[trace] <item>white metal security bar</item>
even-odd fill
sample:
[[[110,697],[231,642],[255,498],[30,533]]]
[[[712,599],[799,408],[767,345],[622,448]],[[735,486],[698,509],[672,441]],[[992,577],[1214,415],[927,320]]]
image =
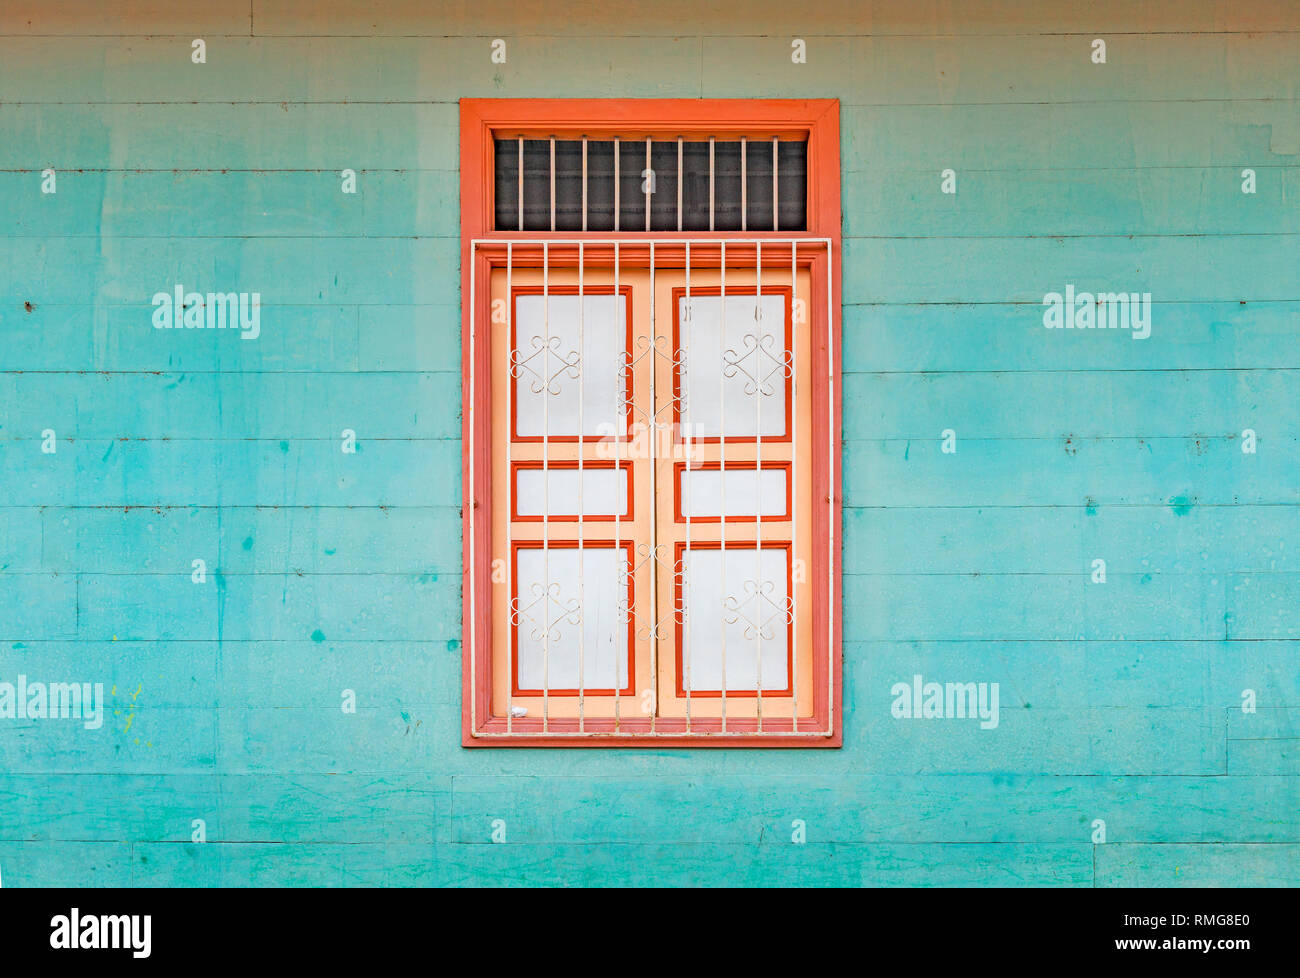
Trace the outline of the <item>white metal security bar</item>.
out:
[[[683,136],[672,140],[657,140],[651,136],[562,139],[552,135],[543,139],[513,138],[499,142],[506,151],[513,142],[516,174],[514,230],[557,230],[557,145],[581,148],[581,231],[587,232],[591,210],[589,195],[591,177],[612,178],[612,230],[627,233],[635,228],[623,227],[622,200],[622,176],[629,165],[644,184],[644,231],[668,231],[672,228],[652,226],[652,204],[655,187],[654,146],[665,150],[676,145],[676,231],[684,230],[685,197],[683,189],[691,173],[686,165]],[[707,230],[715,232],[720,205],[739,206],[741,233],[764,230],[750,225],[749,158],[760,159],[756,151],[762,140],[742,136],[721,141],[739,146],[739,198],[722,200],[718,191],[717,137],[711,135],[697,144],[707,148]],[[789,222],[781,228],[780,204],[782,183],[779,156],[781,137],[771,136],[771,231],[801,231],[803,226]],[[545,183],[546,199],[531,202],[539,208],[545,205],[550,219],[542,226],[528,227],[525,187],[525,175]],[[592,142],[613,147],[608,170],[593,171],[589,163],[589,149]],[[547,164],[528,169],[525,142],[545,143]],[[798,173],[786,177],[787,191],[806,201],[806,173],[801,180]],[[798,139],[786,145],[800,145]]]
[[[810,731],[800,707],[801,608],[792,563],[812,550],[801,536],[800,513],[831,504],[811,497],[800,411],[810,392],[814,324],[834,363],[830,239],[805,237],[561,238],[549,234],[543,239],[506,237],[471,241],[470,301],[494,283],[477,280],[480,255],[504,284],[504,322],[472,320],[471,365],[479,343],[505,343],[504,377],[507,430],[494,426],[493,441],[504,440],[504,481],[492,486],[510,499],[491,555],[505,559],[508,625],[505,733],[481,731],[476,711],[470,720],[477,737],[537,736],[560,737],[666,737],[827,736],[833,729],[833,668],[825,663],[826,728]],[[676,628],[685,724],[660,712],[661,650]],[[780,566],[763,546],[772,490],[768,472],[784,472],[780,501],[791,534]],[[821,577],[808,592],[823,604],[829,648],[834,648],[834,539]],[[765,673],[783,647],[785,675],[774,665],[767,701],[789,689],[790,717],[765,714]],[[812,273],[814,257],[827,307],[814,315],[799,280]],[[728,726],[729,700],[752,699],[756,729]],[[671,312],[660,308],[655,277],[666,273],[683,286]],[[729,650],[736,661],[753,654],[753,680],[734,682],[726,664]],[[588,714],[592,690],[607,688],[613,711]],[[649,520],[624,521],[648,483]],[[674,492],[673,527],[660,527],[662,494]],[[516,518],[525,511],[541,530],[515,540]],[[820,411],[834,418],[833,374],[828,372]],[[789,455],[776,468],[764,469],[764,442]],[[576,701],[576,715],[553,716],[553,699]],[[479,581],[474,530],[470,523],[470,581]],[[788,320],[783,296],[771,303],[763,284],[790,291]],[[826,425],[830,483],[835,470],[833,425]],[[717,520],[717,541],[700,538],[701,520]],[[471,689],[478,689],[479,649],[471,647]],[[471,416],[468,458],[477,459],[476,424]],[[540,695],[540,716],[514,702]],[[704,717],[702,694],[717,700],[718,714]],[[717,460],[702,462],[704,444],[716,443]],[[472,365],[470,411],[480,410]],[[658,382],[662,368],[675,379],[668,392]],[[673,582],[672,594],[661,594],[660,571]],[[728,562],[742,564],[740,579],[728,574]],[[529,469],[514,466],[525,445]],[[743,532],[728,545],[729,523]],[[621,722],[645,718],[650,729]],[[591,446],[614,457],[592,458]],[[535,284],[516,292],[521,276]],[[630,279],[633,300],[622,299]]]

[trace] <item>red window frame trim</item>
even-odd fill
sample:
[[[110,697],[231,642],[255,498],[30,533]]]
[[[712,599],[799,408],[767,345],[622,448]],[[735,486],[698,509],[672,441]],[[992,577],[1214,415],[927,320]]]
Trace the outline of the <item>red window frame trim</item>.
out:
[[[714,550],[784,551],[786,555],[786,578],[787,594],[793,594],[793,560],[792,541],[779,539],[764,541],[691,541],[689,545],[683,539],[675,543],[675,566],[681,566],[687,550],[697,551]],[[684,628],[680,613],[684,607],[683,582],[680,576],[674,580],[675,658],[675,692],[680,699],[686,696],[684,685]],[[784,688],[762,688],[763,698],[788,699],[794,696],[794,676],[795,664],[793,659],[795,622],[789,622],[786,627],[787,633],[786,654],[787,682]],[[692,687],[691,698],[721,698],[721,689],[705,689]],[[727,689],[727,699],[758,698],[757,690]]]
[[[545,469],[563,470],[610,471],[621,472],[625,479],[627,502],[624,512],[617,515],[610,513],[584,513],[581,517],[582,522],[613,522],[617,520],[634,521],[636,517],[634,493],[633,466],[631,462],[623,459],[584,459],[580,467],[578,459],[537,460],[513,459],[510,464],[511,492],[511,521],[524,523],[543,522],[545,517],[538,515],[520,515],[518,508],[518,476],[521,471],[539,471]],[[576,513],[554,513],[549,516],[551,522],[557,523],[578,521],[579,517]]]
[[[691,443],[710,444],[754,444],[761,440],[765,444],[791,444],[794,438],[793,399],[793,377],[785,377],[784,382],[785,391],[784,432],[780,435],[751,437],[742,435],[722,436],[690,436]],[[787,350],[794,332],[793,313],[793,289],[788,286],[776,286],[762,285],[762,296],[783,295],[784,315],[782,327]],[[672,368],[673,422],[673,440],[679,444],[683,442],[680,402],[681,388],[681,364],[674,363]],[[672,308],[671,343],[674,350],[681,349],[681,299],[686,298],[687,290],[684,286],[671,288]],[[722,296],[722,286],[691,287],[689,295],[693,298]],[[756,286],[749,285],[729,288],[725,291],[728,296],[745,295],[756,295]]]
[[[837,99],[462,99],[460,103],[460,200],[461,214],[463,574],[462,745],[468,747],[834,748],[843,745],[842,654],[841,384],[840,379],[842,269],[839,103]],[[704,719],[692,721],[693,736],[672,737],[672,718],[657,718],[654,737],[649,720],[624,719],[616,734],[613,722],[587,719],[585,730],[609,732],[608,737],[547,736],[538,721],[514,722],[515,737],[490,736],[506,730],[506,719],[491,717],[491,456],[490,343],[476,341],[475,324],[490,322],[490,255],[473,247],[473,241],[547,241],[559,236],[548,231],[494,231],[494,134],[513,139],[522,134],[666,136],[670,133],[688,138],[763,133],[808,137],[806,231],[745,232],[746,238],[827,239],[831,244],[811,261],[812,289],[809,308],[829,308],[830,322],[811,335],[814,407],[812,419],[812,443],[828,447],[813,459],[811,565],[819,575],[828,573],[832,594],[829,609],[813,609],[814,718],[798,721],[804,736],[758,734],[755,721],[729,720],[726,735]],[[692,241],[735,238],[735,232],[565,232],[562,237],[592,242],[631,238],[670,246],[688,236]],[[562,720],[550,721],[552,732],[569,732]],[[485,283],[471,298],[473,281]],[[557,255],[577,249],[556,247]]]
[[[745,471],[783,471],[786,477],[785,508],[782,514],[759,516],[761,522],[781,523],[790,522],[795,516],[793,509],[793,463],[789,461],[764,459],[761,463],[754,461],[728,461],[725,467],[726,472]],[[686,520],[682,506],[682,478],[687,469],[687,463],[683,461],[673,463],[674,522],[685,524]],[[722,522],[752,525],[755,521],[754,515],[736,515],[732,516],[692,516],[689,522],[707,524]],[[710,471],[723,472],[723,465],[719,460],[690,463],[689,470],[693,472]]]
[[[610,438],[582,433],[575,435],[520,435],[518,431],[518,396],[511,399],[510,437],[515,444],[526,443],[540,444],[547,441],[555,443],[587,444],[603,442],[620,443],[629,440],[632,421],[632,410],[630,402],[621,419],[622,431]],[[524,286],[512,286],[509,300],[511,304],[511,342],[513,349],[518,350],[518,330],[519,326],[518,303],[519,296],[561,295],[578,296],[578,286],[569,285],[543,286],[528,285]],[[625,304],[625,331],[624,354],[629,359],[625,372],[625,379],[630,391],[633,377],[631,359],[633,355],[633,286],[620,284],[619,293]],[[613,295],[613,286],[603,284],[583,285],[585,295]]]

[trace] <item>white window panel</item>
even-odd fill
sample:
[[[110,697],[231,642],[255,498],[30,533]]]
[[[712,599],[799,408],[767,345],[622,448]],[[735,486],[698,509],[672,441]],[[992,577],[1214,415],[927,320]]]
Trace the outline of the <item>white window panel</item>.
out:
[[[570,515],[588,516],[627,516],[628,475],[626,470],[600,467],[584,467],[581,471],[576,467],[552,468],[521,468],[516,470],[516,510],[519,516]]]
[[[787,510],[787,484],[788,474],[784,469],[729,467],[724,469],[685,469],[680,472],[681,487],[682,515],[689,518],[716,517],[723,515],[725,497],[725,516],[784,516]]]
[[[687,296],[680,296],[679,319],[680,344],[685,354],[686,367],[681,385],[684,397],[682,420],[692,437],[720,437],[725,423],[727,438],[781,437],[786,434],[786,405],[789,356],[786,348],[784,295],[763,295],[761,321],[756,318],[757,297],[753,295],[728,295],[724,297],[691,295],[688,314]]]
[[[514,361],[517,434],[522,437],[575,437],[579,432],[580,404],[582,433],[587,437],[607,436],[624,431],[619,421],[626,374],[626,300],[624,296],[588,295],[582,297],[581,345],[579,341],[579,295],[541,295],[529,294],[517,296]]]
[[[788,557],[785,548],[736,548],[718,549],[690,548],[684,552],[683,610],[686,620],[683,630],[683,663],[689,663],[689,688],[697,692],[722,690],[724,642],[727,691],[754,691],[758,684],[758,655],[762,655],[762,690],[787,690],[789,681],[787,656],[790,616],[788,597]]]
[[[611,547],[557,548],[526,547],[518,549],[515,619],[518,639],[517,664],[520,689],[529,690],[579,688],[579,654],[582,658],[582,687],[588,689],[626,688],[627,679],[628,630],[626,572],[626,550]]]

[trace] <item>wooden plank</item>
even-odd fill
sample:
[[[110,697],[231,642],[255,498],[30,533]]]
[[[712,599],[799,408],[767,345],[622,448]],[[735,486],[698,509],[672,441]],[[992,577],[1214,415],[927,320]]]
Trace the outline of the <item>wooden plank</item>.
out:
[[[1300,367],[1300,351],[1294,339],[1300,328],[1300,301],[1255,303],[1233,300],[1205,303],[1156,301],[1153,295],[1153,318],[1165,325],[1143,340],[1117,343],[1110,330],[1067,331],[1064,337],[1043,327],[1041,297],[1020,304],[850,305],[844,311],[844,357],[846,365],[869,371],[944,371],[1123,370],[1285,368]]]
[[[1162,0],[1137,6],[1118,0],[1102,0],[1082,9],[1063,0],[1035,4],[1032,9],[1010,9],[995,0],[979,0],[955,8],[941,0],[923,0],[901,6],[888,0],[831,0],[806,8],[794,8],[777,0],[727,0],[705,6],[685,0],[669,0],[646,7],[631,4],[567,21],[555,18],[552,6],[539,0],[486,0],[469,5],[446,5],[433,10],[415,0],[393,0],[380,9],[313,3],[308,0],[256,0],[256,32],[264,34],[447,34],[464,33],[503,34],[588,33],[613,21],[624,34],[674,35],[684,30],[719,35],[736,34],[736,23],[752,25],[753,32],[785,34],[945,34],[1094,32],[1107,31],[1143,33],[1172,27],[1181,30],[1254,30],[1285,29],[1294,25],[1294,16],[1266,0],[1246,0],[1228,10],[1210,0]]]
[[[1300,572],[1300,555],[1286,544],[1300,535],[1300,506],[1231,506],[1062,506],[987,508],[950,506],[908,508],[847,508],[844,523],[846,574],[977,574],[1002,573],[1091,575],[1093,559],[1105,559],[1108,574],[1243,572]],[[1026,539],[1037,541],[1034,547],[1023,546]]]
[[[1217,844],[1199,845],[1171,844],[1107,844],[1096,849],[1097,885],[1121,887],[1144,886],[1177,887],[1294,887],[1300,879],[1300,845]]]
[[[1060,439],[1067,455],[1077,440],[1112,438],[1169,439],[1200,438],[1206,446],[1213,440],[1241,450],[1243,430],[1269,431],[1293,402],[1300,375],[1300,369],[1181,371],[1130,370],[1020,373],[844,373],[843,396],[850,409],[846,414],[844,436],[850,440],[905,439],[923,441],[948,428],[959,429],[964,438]],[[1039,341],[1052,344],[1057,338],[1045,329]],[[1155,406],[1178,403],[1177,412],[1162,411]],[[1151,405],[1147,410],[1134,410],[1140,404]],[[1134,342],[1121,335],[1113,340]]]

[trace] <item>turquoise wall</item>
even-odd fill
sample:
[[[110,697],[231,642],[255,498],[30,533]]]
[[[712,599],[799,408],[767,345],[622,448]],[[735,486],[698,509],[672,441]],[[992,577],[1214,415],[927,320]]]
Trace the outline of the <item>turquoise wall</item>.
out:
[[[5,885],[775,884],[1226,885],[1300,883],[1300,208],[1300,12],[1280,2],[896,3],[695,2],[390,4],[323,2],[56,4],[14,0],[0,14],[0,677],[105,683],[105,724],[0,718],[0,873]],[[457,98],[488,96],[836,97],[842,100],[844,195],[844,749],[837,751],[464,750],[459,746],[461,606]],[[151,328],[153,293],[186,288],[262,293],[262,336]],[[1043,329],[1041,299],[1065,288],[1152,292],[1152,335]],[[919,673],[932,680],[1000,683],[1001,724],[893,719],[891,685]],[[791,38],[807,40],[808,64],[790,63]],[[489,62],[492,38],[508,40],[507,64]],[[358,194],[340,193],[341,169],[358,171]],[[340,451],[342,429],[357,432],[358,454]],[[207,64],[190,63],[195,37],[207,41]],[[1091,62],[1093,38],[1107,40],[1106,64]],[[57,193],[41,193],[44,168],[57,170]],[[957,194],[939,192],[945,168],[956,171]],[[1242,169],[1256,171],[1257,193],[1242,194]],[[807,844],[791,844],[794,819],[806,822]],[[1091,582],[1093,559],[1107,561],[1106,583]],[[956,431],[956,454],[941,452],[942,430]]]

